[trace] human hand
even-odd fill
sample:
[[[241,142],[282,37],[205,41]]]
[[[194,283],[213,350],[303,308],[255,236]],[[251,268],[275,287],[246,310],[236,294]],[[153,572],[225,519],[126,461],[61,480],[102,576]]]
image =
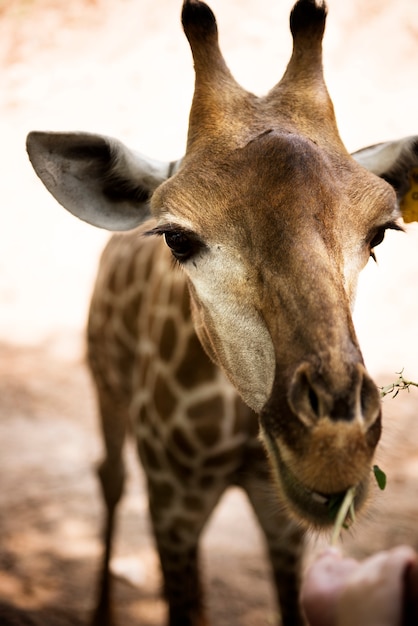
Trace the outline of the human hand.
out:
[[[316,561],[308,571],[302,586],[301,599],[310,626],[401,626],[403,615],[405,573],[410,566],[416,571],[416,554],[411,547],[402,546],[386,552],[380,552],[360,563],[353,559],[343,557],[339,550],[331,547]]]

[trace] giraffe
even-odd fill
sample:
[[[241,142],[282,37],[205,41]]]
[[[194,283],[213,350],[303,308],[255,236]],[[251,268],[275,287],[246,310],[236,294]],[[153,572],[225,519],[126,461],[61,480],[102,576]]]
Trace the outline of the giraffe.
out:
[[[144,228],[114,236],[104,252],[90,310],[88,329],[88,356],[98,391],[107,456],[99,471],[106,497],[111,511],[121,496],[123,476],[121,449],[128,424],[132,422],[141,462],[147,476],[150,514],[164,578],[164,591],[170,607],[170,624],[205,624],[200,614],[202,599],[197,562],[197,542],[206,521],[228,486],[239,485],[246,491],[267,537],[277,588],[282,590],[281,606],[284,619],[293,619],[298,613],[298,565],[302,544],[302,531],[280,508],[272,515],[274,495],[265,454],[258,436],[258,422],[256,414],[246,406],[222,372],[206,355],[197,337],[191,316],[188,286],[183,272],[176,268],[169,272],[170,254],[161,239],[143,237]],[[100,602],[96,618],[98,624],[102,624],[109,611],[107,590]],[[108,368],[110,353],[115,366],[110,380]],[[108,557],[102,570],[108,578]]]
[[[150,160],[111,138],[85,133],[29,133],[27,146],[32,165],[48,189],[65,208],[87,222],[116,232],[103,254],[89,312],[88,357],[96,386],[106,453],[99,471],[107,512],[101,588],[94,624],[104,626],[112,625],[109,566],[116,508],[123,491],[124,472],[122,450],[127,431],[132,428],[148,483],[150,515],[161,564],[170,626],[207,626],[198,562],[199,538],[206,522],[228,485],[240,485],[247,494],[265,535],[284,626],[304,624],[297,597],[305,525],[321,528],[330,524],[329,502],[355,485],[357,510],[367,498],[371,464],[382,426],[379,392],[365,369],[351,317],[358,275],[389,228],[397,231],[410,186],[410,174],[418,164],[418,143],[415,136],[348,154],[338,134],[333,108],[323,79],[321,47],[327,7],[313,0],[297,0],[289,18],[294,50],[282,80],[262,99],[243,90],[233,79],[219,50],[216,20],[208,6],[199,0],[184,0],[182,19],[194,60],[196,79],[185,157],[171,164]]]

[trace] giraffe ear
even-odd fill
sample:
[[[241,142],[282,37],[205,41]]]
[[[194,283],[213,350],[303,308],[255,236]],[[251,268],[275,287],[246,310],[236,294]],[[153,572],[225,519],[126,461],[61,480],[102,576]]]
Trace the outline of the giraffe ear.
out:
[[[153,160],[132,151],[117,140],[99,135],[84,133],[63,133],[31,132],[27,138],[27,149],[30,160],[36,172],[46,187],[59,203],[74,215],[91,224],[109,230],[128,230],[136,227],[150,216],[149,201],[155,189],[177,170],[179,162],[170,163]]]
[[[389,182],[395,189],[404,222],[418,221],[418,135],[401,139],[397,141],[383,143],[368,147],[353,153],[352,156],[364,167]]]

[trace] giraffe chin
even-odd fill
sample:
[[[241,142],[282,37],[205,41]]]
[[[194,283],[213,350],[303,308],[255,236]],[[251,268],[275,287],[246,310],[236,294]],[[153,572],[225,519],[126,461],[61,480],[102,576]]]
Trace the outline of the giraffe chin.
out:
[[[300,523],[308,528],[312,526],[316,529],[325,529],[334,525],[335,515],[335,510],[332,505],[337,501],[342,501],[349,487],[356,487],[356,494],[353,502],[355,511],[359,510],[366,500],[369,484],[369,478],[354,485],[349,485],[344,491],[329,493],[317,492],[306,486],[296,477],[283,460],[276,442],[265,430],[263,436],[273,468],[274,474],[281,496],[291,515]]]

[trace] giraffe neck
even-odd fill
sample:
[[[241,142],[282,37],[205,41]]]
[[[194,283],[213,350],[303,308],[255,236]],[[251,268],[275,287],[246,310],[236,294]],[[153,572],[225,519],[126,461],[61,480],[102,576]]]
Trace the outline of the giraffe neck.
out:
[[[149,227],[149,223],[143,228],[130,234],[113,236],[104,253],[92,303],[89,324],[90,360],[104,362],[93,366],[106,372],[107,385],[127,404],[140,447],[141,456],[155,476],[163,474],[163,446],[177,459],[175,464],[178,481],[193,475],[195,465],[206,459],[211,459],[212,475],[215,467],[235,471],[242,461],[242,451],[248,440],[254,441],[258,431],[257,419],[244,405],[221,371],[206,356],[195,333],[190,311],[190,302],[186,278],[181,269],[174,265],[170,255],[161,240],[142,236]]]
[[[120,498],[123,481],[121,451],[126,423],[130,421],[147,481],[151,520],[160,557],[165,586],[165,593],[175,624],[204,624],[189,615],[204,616],[202,593],[197,566],[199,537],[206,522],[227,487],[238,484],[245,490],[266,534],[277,586],[282,594],[283,623],[298,624],[297,593],[298,567],[301,548],[301,531],[296,531],[285,513],[277,511],[271,516],[271,505],[275,498],[265,453],[258,436],[258,418],[244,403],[223,374],[207,357],[195,333],[190,310],[190,299],[185,275],[173,262],[161,239],[143,237],[143,229],[127,235],[113,236],[104,252],[92,301],[88,327],[89,361],[97,387],[107,454],[102,469],[101,479],[111,520],[114,503]]]

